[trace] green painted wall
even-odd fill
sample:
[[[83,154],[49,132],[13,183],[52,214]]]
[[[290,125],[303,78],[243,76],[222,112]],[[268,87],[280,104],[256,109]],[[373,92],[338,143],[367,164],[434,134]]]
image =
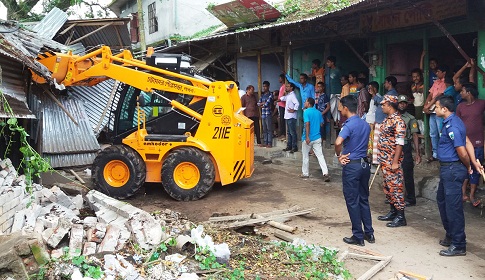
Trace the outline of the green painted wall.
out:
[[[478,44],[477,59],[477,63],[481,68],[481,69],[485,70],[485,28],[478,31]],[[480,99],[485,99],[485,90],[484,83],[485,81],[483,75],[481,75],[478,71],[477,75],[478,77],[478,81],[477,83],[479,91],[479,95]]]

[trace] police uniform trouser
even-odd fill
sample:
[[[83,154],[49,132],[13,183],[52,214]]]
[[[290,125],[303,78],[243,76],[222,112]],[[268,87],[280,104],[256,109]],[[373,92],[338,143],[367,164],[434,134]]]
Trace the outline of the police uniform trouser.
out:
[[[403,160],[401,165],[403,170],[404,180],[404,184],[406,191],[406,201],[415,205],[416,201],[415,191],[414,174],[414,162],[412,152],[412,148],[411,143],[408,143],[403,146]]]
[[[464,181],[468,176],[466,168],[460,161],[446,165],[440,165],[440,180],[437,192],[437,202],[443,226],[447,236],[452,238],[452,244],[456,246],[459,249],[466,249],[465,221],[462,198],[462,185]]]
[[[360,240],[363,240],[364,234],[373,234],[374,232],[372,225],[371,215],[368,198],[369,194],[370,165],[365,162],[360,163],[350,163],[344,166],[342,171],[343,191],[352,226],[352,232],[355,237]]]
[[[382,165],[383,176],[383,180],[384,184],[383,187],[383,191],[385,194],[388,201],[398,210],[404,210],[405,206],[403,191],[404,188],[403,183],[403,171],[401,167],[394,171],[391,170],[391,164],[387,165]]]

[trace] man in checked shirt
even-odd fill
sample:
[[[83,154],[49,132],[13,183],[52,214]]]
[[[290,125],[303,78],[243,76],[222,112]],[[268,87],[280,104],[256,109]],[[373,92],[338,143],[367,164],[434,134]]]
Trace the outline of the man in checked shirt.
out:
[[[383,172],[384,185],[383,190],[390,205],[390,211],[387,215],[378,217],[378,220],[387,221],[392,221],[386,224],[387,227],[398,227],[407,225],[404,213],[405,205],[403,187],[403,171],[401,164],[403,157],[402,153],[406,131],[406,126],[404,121],[399,114],[398,109],[398,100],[397,96],[389,95],[385,95],[381,103],[383,112],[387,117],[381,125],[380,136],[377,146],[378,150],[378,161]]]

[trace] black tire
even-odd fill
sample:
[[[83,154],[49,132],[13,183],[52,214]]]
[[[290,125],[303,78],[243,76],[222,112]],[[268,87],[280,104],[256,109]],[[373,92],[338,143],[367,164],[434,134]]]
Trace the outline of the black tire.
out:
[[[92,166],[93,174],[92,176],[94,188],[99,191],[114,198],[121,199],[125,199],[135,194],[136,191],[144,184],[146,177],[146,167],[145,163],[139,154],[129,147],[122,145],[114,145],[102,150],[95,159]],[[125,180],[120,180],[116,182],[111,178],[105,178],[105,170],[107,174],[111,174],[110,170],[105,168],[113,167],[116,162],[118,167],[119,168],[124,167],[125,176],[126,175],[130,177],[124,177]]]
[[[203,197],[211,190],[215,180],[215,168],[209,156],[204,152],[196,148],[188,147],[184,147],[171,152],[164,161],[162,167],[162,183],[165,190],[172,198],[181,201],[190,201],[197,200]],[[198,181],[196,179],[194,186],[190,188],[184,188],[178,184],[174,174],[177,167],[182,164],[187,164],[191,165],[193,169],[197,169],[199,174]]]

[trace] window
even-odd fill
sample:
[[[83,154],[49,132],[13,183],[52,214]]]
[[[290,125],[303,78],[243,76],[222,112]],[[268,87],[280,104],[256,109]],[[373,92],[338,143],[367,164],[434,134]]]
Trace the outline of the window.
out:
[[[158,21],[157,17],[156,12],[155,2],[149,5],[148,6],[148,12],[149,30],[149,34],[153,33],[158,31]]]

